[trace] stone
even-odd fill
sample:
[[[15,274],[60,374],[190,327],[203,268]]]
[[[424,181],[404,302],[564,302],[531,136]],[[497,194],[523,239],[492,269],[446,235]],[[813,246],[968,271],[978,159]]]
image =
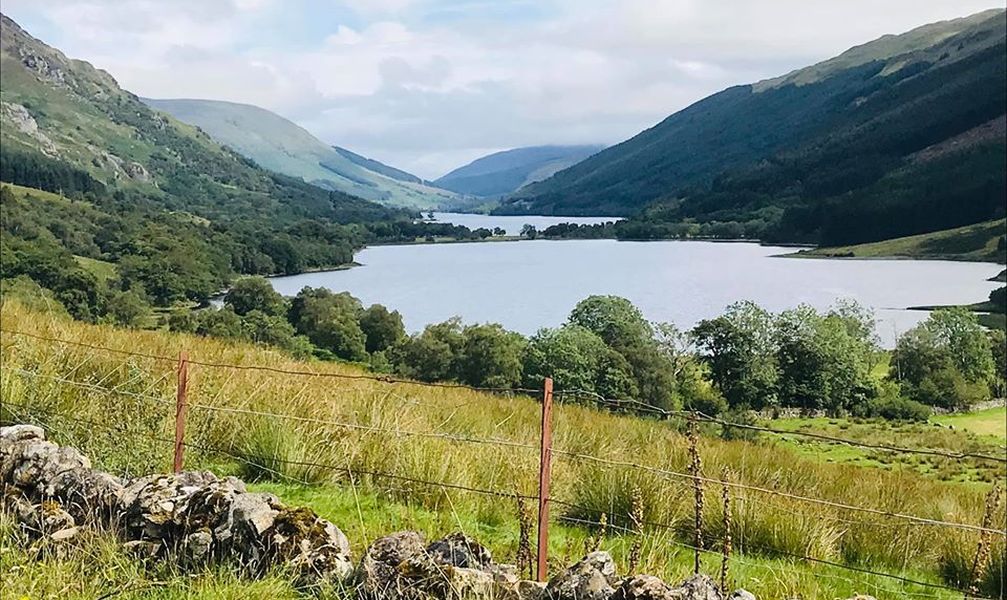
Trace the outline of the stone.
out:
[[[209,472],[189,472],[149,475],[124,482],[109,474],[92,469],[89,459],[73,448],[60,446],[44,439],[44,432],[36,427],[20,425],[0,428],[0,482],[4,484],[3,507],[14,515],[30,536],[69,539],[78,533],[80,525],[90,523],[116,526],[128,551],[144,559],[174,558],[184,566],[198,568],[221,559],[236,562],[248,575],[259,576],[272,566],[282,564],[298,574],[298,583],[307,585],[323,580],[341,584],[354,573],[349,542],[340,529],[307,508],[288,508],[273,494],[249,493],[242,481],[232,477],[220,478]],[[425,555],[421,539],[418,549]]]
[[[634,575],[623,580],[612,595],[611,600],[676,600],[681,597],[669,586],[659,578],[649,575]]]
[[[728,600],[756,600],[755,595],[748,591],[744,589],[738,589],[733,592],[728,598]]]
[[[404,531],[390,534],[374,541],[368,548],[361,560],[356,576],[357,592],[360,597],[372,600],[382,600],[418,597],[415,584],[409,580],[419,563],[409,561],[425,554],[424,538],[418,532]]]
[[[426,550],[428,555],[439,564],[449,565],[466,568],[487,568],[492,562],[492,556],[490,551],[471,538],[460,532],[456,532],[430,544]]]
[[[59,542],[68,540],[76,536],[80,531],[79,527],[74,526],[62,529],[53,533],[49,536],[51,540]]]
[[[190,564],[204,564],[210,558],[213,546],[213,535],[208,531],[199,531],[186,535],[183,540],[182,549],[183,558]]]
[[[697,574],[690,577],[676,587],[671,589],[671,598],[678,600],[722,600],[718,587],[710,577],[702,574]]]
[[[613,584],[616,583],[615,564],[608,552],[593,552],[565,571],[550,580],[546,588],[546,595],[553,600],[607,600],[614,592]]]

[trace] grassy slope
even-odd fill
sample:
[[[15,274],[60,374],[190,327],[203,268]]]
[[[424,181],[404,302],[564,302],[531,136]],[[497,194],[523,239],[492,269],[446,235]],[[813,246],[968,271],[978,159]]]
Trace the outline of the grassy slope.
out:
[[[350,159],[287,119],[259,107],[243,104],[209,100],[167,100],[145,99],[147,104],[182,121],[199,127],[220,143],[230,147],[268,169],[329,188],[391,205],[430,209],[452,200],[453,193],[416,182],[403,181],[372,170]]]
[[[997,251],[998,240],[1005,235],[1007,221],[1000,219],[978,224],[930,233],[899,238],[878,242],[850,246],[821,248],[810,250],[803,250],[787,256],[798,257],[815,257],[886,258],[893,257],[943,259],[994,262],[1005,263],[1004,251]]]
[[[379,531],[413,522],[433,535],[459,527],[483,534],[499,557],[511,561],[516,528],[513,503],[490,497],[366,475],[348,480],[342,472],[277,463],[276,457],[469,486],[535,494],[539,408],[533,399],[496,397],[459,390],[357,380],[299,378],[249,370],[236,371],[194,366],[191,372],[189,441],[219,448],[280,471],[285,479],[312,482],[306,490],[279,489],[295,500],[303,498],[350,532],[358,549]],[[44,344],[27,338],[4,334],[1,420],[24,419],[25,403],[30,419],[48,427],[56,440],[82,448],[99,466],[127,475],[167,468],[171,446],[143,436],[171,437],[173,414],[173,363]],[[756,563],[743,584],[765,597],[835,598],[854,590],[885,598],[901,597],[891,580],[877,590],[868,579],[847,571],[837,580],[833,571],[773,557],[781,551],[861,564],[936,581],[935,566],[943,557],[969,555],[977,542],[972,534],[930,528],[740,491],[735,495],[734,544],[747,550],[738,560]],[[733,479],[778,490],[938,518],[974,523],[980,520],[985,484],[965,486],[943,482],[905,468],[881,469],[826,463],[780,444],[704,440],[701,448],[706,473],[717,474],[729,466]],[[624,524],[633,486],[641,488],[647,521],[673,524],[681,541],[689,518],[691,488],[681,480],[642,471],[597,465],[556,455],[553,481],[555,498],[587,507],[589,511],[556,508],[557,527],[562,517],[597,519],[603,511]],[[172,357],[185,348],[195,360],[353,374],[360,372],[350,365],[294,363],[273,351],[174,334],[113,330],[52,318],[9,303],[2,308],[2,326],[133,351]],[[613,415],[574,406],[556,407],[556,448],[683,471],[687,460],[685,441],[669,423]],[[223,412],[219,408],[275,412],[389,429],[446,432],[470,437],[503,438],[531,446],[527,448],[464,444],[438,438],[383,435],[331,425]],[[687,570],[687,555],[669,557],[669,530],[647,529],[643,569],[674,579]],[[226,462],[220,453],[189,450],[188,466],[213,466],[251,476],[263,470]],[[553,548],[555,562],[580,550],[564,548],[566,536],[578,540],[585,532],[560,530]],[[117,393],[96,392],[47,378],[54,376],[99,383]],[[717,502],[707,502],[707,528],[716,544],[718,516]],[[29,369],[43,376],[23,376],[10,369]],[[619,540],[605,542],[619,553]],[[113,414],[131,417],[110,421]]]

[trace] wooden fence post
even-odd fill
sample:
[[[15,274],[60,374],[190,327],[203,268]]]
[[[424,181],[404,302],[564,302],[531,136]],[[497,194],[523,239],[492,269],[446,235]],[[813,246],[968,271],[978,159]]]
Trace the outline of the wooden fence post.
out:
[[[698,447],[699,438],[698,423],[695,413],[690,415],[688,430],[689,452],[690,459],[689,472],[693,479],[694,493],[694,555],[694,573],[699,574],[701,566],[701,554],[703,550],[703,517],[704,495],[702,478],[702,463]]]
[[[546,580],[548,574],[547,565],[549,510],[549,492],[551,472],[551,441],[552,427],[551,418],[553,394],[553,382],[551,378],[546,378],[544,382],[542,409],[539,494],[537,562],[537,579],[541,582]]]
[[[179,355],[176,402],[175,429],[174,454],[173,467],[174,473],[180,473],[183,467],[184,445],[184,435],[186,412],[187,386],[188,377],[187,376],[188,356],[186,352],[182,351]]]

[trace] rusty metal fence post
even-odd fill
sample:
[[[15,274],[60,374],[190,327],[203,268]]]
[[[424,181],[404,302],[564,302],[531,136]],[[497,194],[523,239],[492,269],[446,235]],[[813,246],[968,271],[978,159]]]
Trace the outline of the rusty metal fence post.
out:
[[[184,447],[184,436],[186,413],[187,387],[188,377],[187,371],[188,363],[188,354],[183,350],[179,355],[177,381],[175,424],[174,457],[173,462],[173,469],[176,474],[183,470]]]
[[[542,408],[539,492],[537,563],[537,581],[545,581],[548,574],[547,564],[548,542],[549,508],[549,492],[551,472],[551,449],[552,426],[551,419],[553,395],[553,382],[551,378],[546,378],[544,384]]]

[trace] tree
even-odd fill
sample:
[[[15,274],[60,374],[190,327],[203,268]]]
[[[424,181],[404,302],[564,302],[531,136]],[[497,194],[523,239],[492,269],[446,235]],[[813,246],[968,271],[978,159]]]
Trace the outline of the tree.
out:
[[[777,353],[778,382],[777,389],[780,404],[810,410],[824,409],[834,414],[865,404],[873,393],[870,371],[874,348],[868,341],[873,335],[870,329],[862,327],[864,321],[847,313],[832,311],[823,316],[809,306],[804,305],[779,314],[775,329]]]
[[[521,230],[520,235],[529,239],[536,239],[538,233],[537,229],[534,225],[528,224],[524,224]]]
[[[627,299],[615,296],[605,296],[593,295],[578,303],[570,314],[568,323],[583,327],[599,336],[607,345],[616,349],[635,345],[653,338],[653,331],[638,309]]]
[[[405,330],[401,314],[397,311],[390,311],[382,305],[374,304],[367,308],[361,315],[359,319],[359,324],[366,338],[365,346],[368,353],[384,351],[396,344],[405,337]]]
[[[285,299],[277,292],[273,288],[267,279],[257,276],[238,279],[230,288],[224,298],[225,305],[231,306],[235,313],[239,315],[246,315],[252,311],[259,311],[267,315],[276,316],[285,315],[287,308]]]
[[[106,314],[109,320],[115,324],[127,327],[137,327],[141,325],[144,319],[150,313],[150,307],[142,295],[135,290],[113,291],[109,296],[106,306]]]
[[[691,332],[700,352],[700,356],[709,368],[712,381],[732,408],[746,408],[758,410],[777,404],[777,370],[775,357],[776,353],[772,318],[770,314],[751,302],[742,302],[730,305],[724,315],[708,320],[701,321]]]
[[[455,317],[442,323],[429,325],[420,333],[405,339],[388,351],[388,358],[396,372],[405,376],[424,381],[452,380],[456,378],[457,357],[461,354],[464,338],[459,318]]]
[[[989,396],[990,388],[996,381],[996,367],[993,349],[985,332],[974,313],[963,308],[937,309],[922,323],[900,337],[893,352],[891,377],[899,381],[907,395],[912,399],[930,405],[961,409]]]
[[[552,377],[557,388],[581,390],[595,392],[599,379],[599,370],[609,351],[603,340],[594,333],[579,325],[569,324],[562,327],[553,329],[543,328],[531,337],[524,353],[524,386],[531,388],[539,387],[546,377]]]
[[[456,373],[459,380],[469,385],[480,387],[514,387],[520,383],[522,374],[522,355],[526,341],[520,334],[508,331],[498,324],[470,325],[463,330],[464,340],[457,361]]]
[[[287,316],[298,333],[304,335],[315,345],[339,358],[347,360],[360,361],[366,359],[366,337],[358,321],[363,310],[360,301],[346,292],[334,293],[327,289],[304,287],[293,300]]]
[[[241,338],[243,334],[241,319],[229,306],[219,309],[208,309],[199,311],[195,331],[198,335],[225,338]]]

